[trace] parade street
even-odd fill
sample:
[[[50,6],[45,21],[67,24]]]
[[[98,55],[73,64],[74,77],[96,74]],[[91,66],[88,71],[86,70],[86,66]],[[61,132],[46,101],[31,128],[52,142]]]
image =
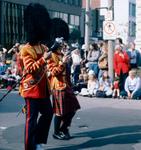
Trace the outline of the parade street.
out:
[[[79,110],[73,119],[72,125],[70,131],[73,138],[69,141],[57,140],[53,139],[52,135],[53,133],[53,125],[52,125],[49,136],[48,141],[48,145],[43,146],[47,150],[141,150],[141,101],[126,100],[110,99],[103,99],[82,97],[78,96],[79,101],[81,105],[81,110]],[[0,150],[24,150],[24,128],[25,116],[22,114],[18,114],[21,108],[24,104],[24,100],[20,97],[16,91],[14,91],[8,95],[4,100],[5,101],[0,102]],[[4,94],[4,90],[0,92],[0,98]]]

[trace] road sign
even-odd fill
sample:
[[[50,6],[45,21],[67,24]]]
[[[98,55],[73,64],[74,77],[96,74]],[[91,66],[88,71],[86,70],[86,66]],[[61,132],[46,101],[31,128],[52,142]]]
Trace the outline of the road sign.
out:
[[[103,24],[103,39],[106,40],[115,40],[117,35],[116,33],[117,33],[116,29],[116,25],[114,21],[104,21]]]
[[[113,20],[113,14],[112,10],[107,10],[106,14],[105,15],[105,21],[109,21]]]

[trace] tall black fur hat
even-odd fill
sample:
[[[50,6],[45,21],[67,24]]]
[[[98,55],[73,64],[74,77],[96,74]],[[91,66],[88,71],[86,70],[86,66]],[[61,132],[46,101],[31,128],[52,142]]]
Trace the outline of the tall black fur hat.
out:
[[[55,40],[55,38],[60,37],[58,38],[63,37],[65,41],[68,41],[69,39],[69,29],[68,25],[65,21],[60,18],[53,18],[52,21],[51,36],[51,44],[53,44]]]
[[[25,30],[27,34],[27,42],[28,42],[32,45],[34,45],[40,42],[42,42],[47,41],[47,43],[50,39],[50,32],[51,24],[51,20],[49,16],[49,14],[47,10],[43,5],[36,3],[31,3],[25,8],[24,13],[24,24]]]

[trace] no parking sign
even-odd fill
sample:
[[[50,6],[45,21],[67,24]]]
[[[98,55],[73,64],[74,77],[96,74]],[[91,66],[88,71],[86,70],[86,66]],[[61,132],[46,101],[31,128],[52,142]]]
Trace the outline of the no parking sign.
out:
[[[117,36],[117,30],[116,32],[117,28],[116,30],[116,25],[114,21],[104,21],[103,24],[103,39],[106,40],[115,40]]]

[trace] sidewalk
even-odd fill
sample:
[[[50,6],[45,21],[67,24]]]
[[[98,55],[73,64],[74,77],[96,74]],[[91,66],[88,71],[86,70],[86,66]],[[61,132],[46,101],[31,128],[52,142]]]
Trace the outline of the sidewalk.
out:
[[[86,97],[78,96],[78,99],[80,99],[81,107],[81,109],[85,109],[96,108],[100,107],[98,108],[113,108],[122,109],[126,109],[141,110],[141,100],[137,100],[121,99],[114,99],[110,98],[112,99],[106,98],[90,98]]]

